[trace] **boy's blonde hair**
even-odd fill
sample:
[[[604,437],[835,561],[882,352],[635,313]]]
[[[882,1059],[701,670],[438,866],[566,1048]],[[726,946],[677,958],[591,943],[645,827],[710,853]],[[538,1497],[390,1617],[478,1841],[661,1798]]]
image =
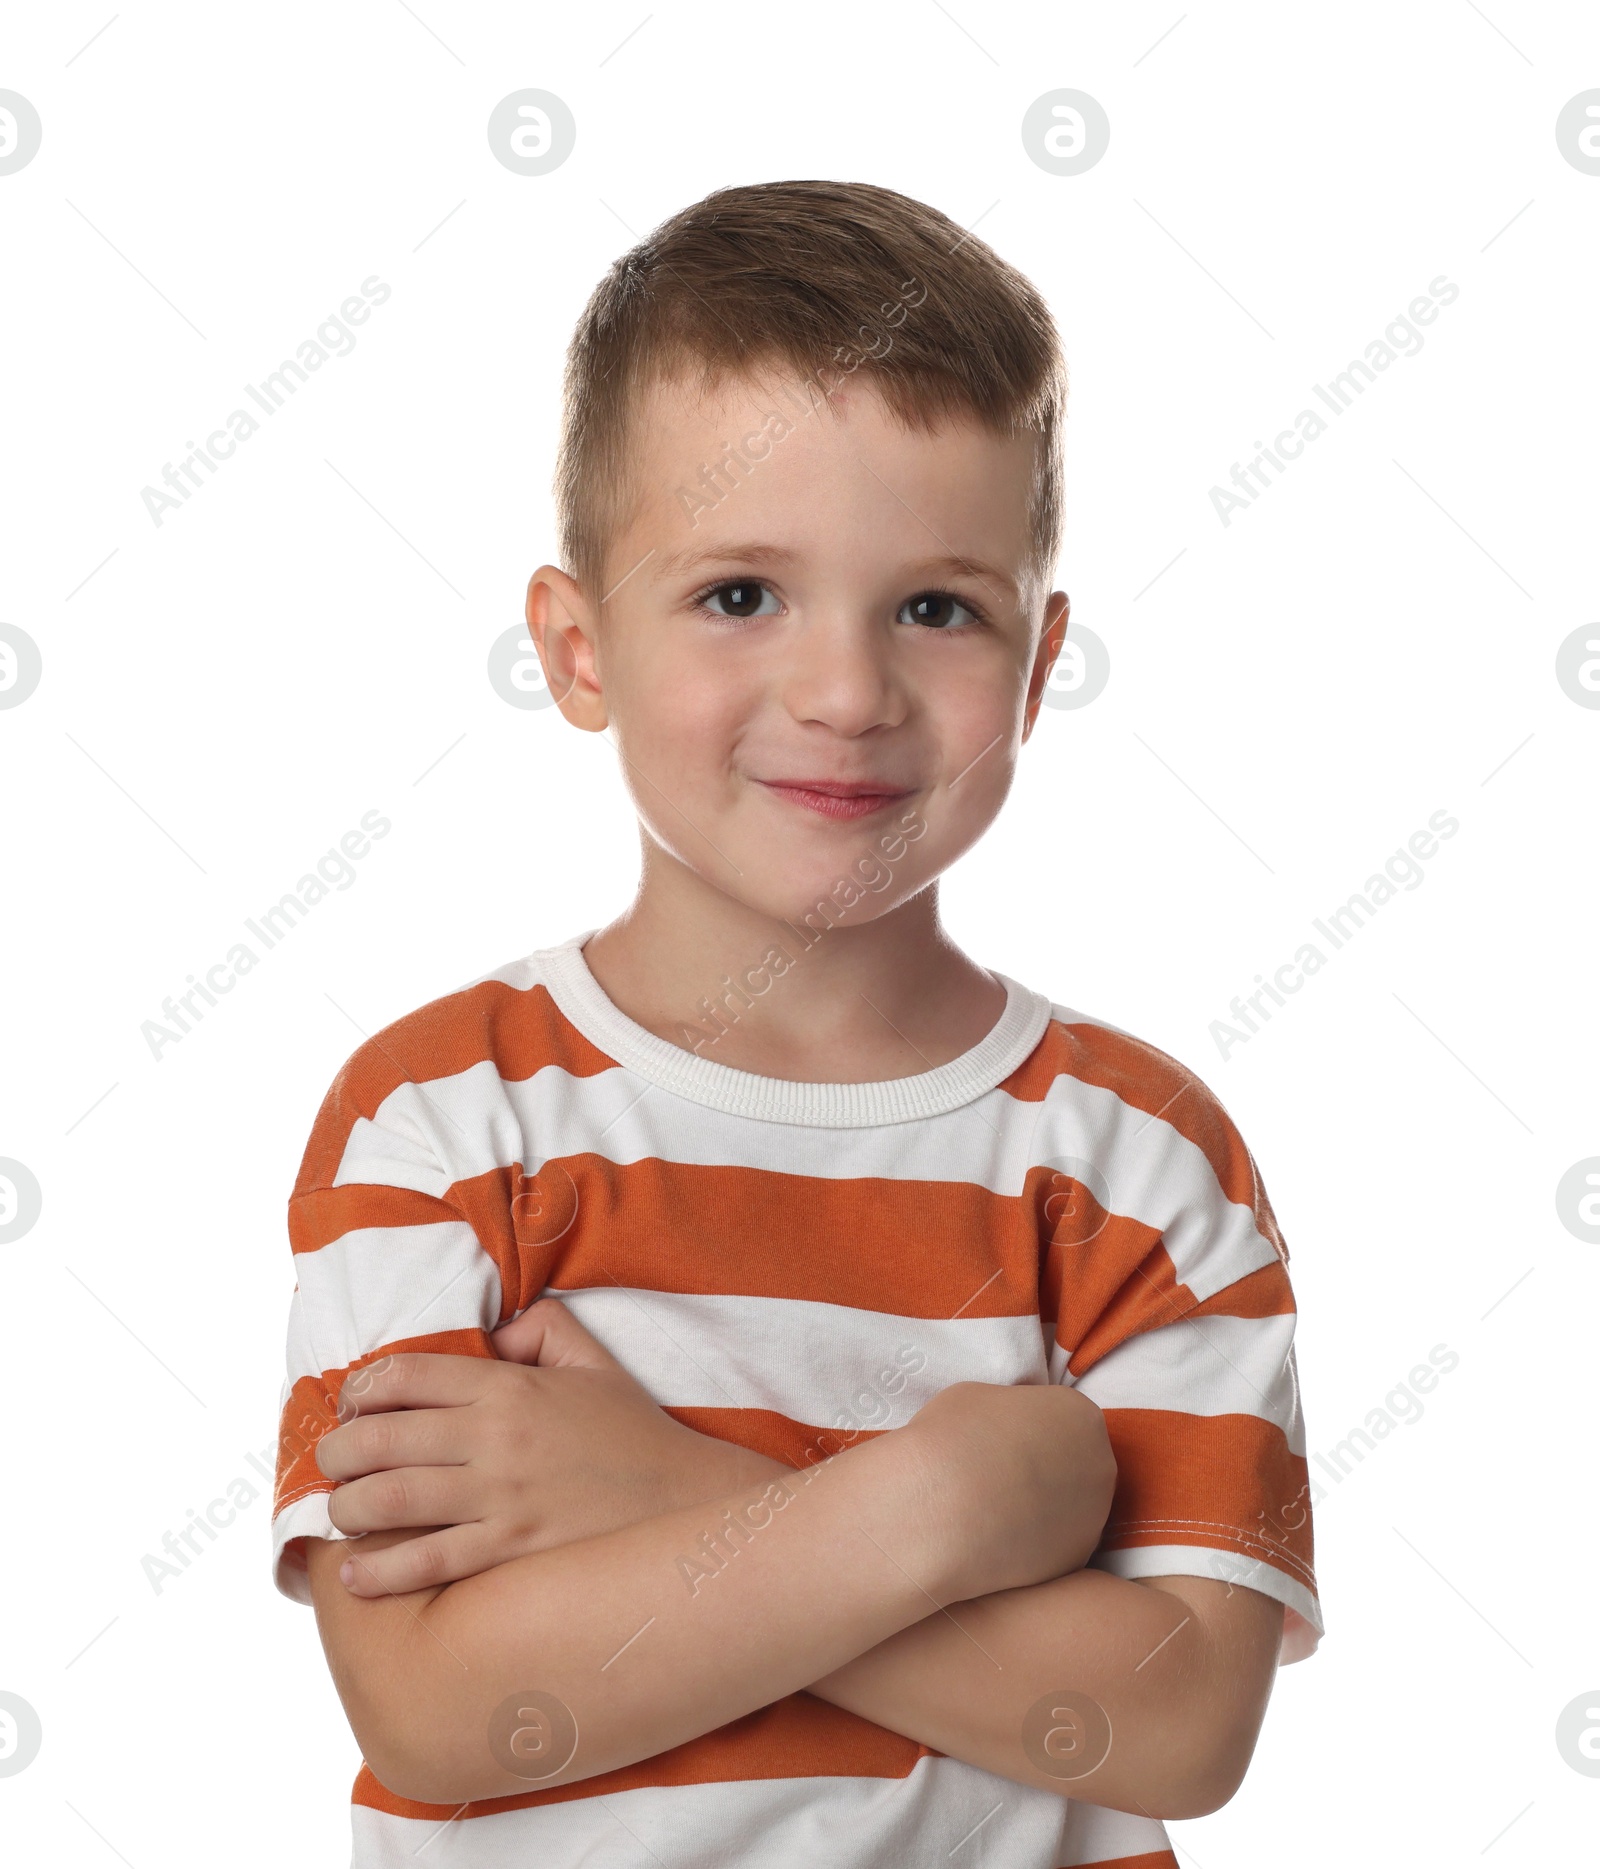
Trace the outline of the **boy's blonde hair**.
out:
[[[577,324],[567,355],[561,437],[554,486],[559,542],[566,568],[596,603],[607,596],[608,552],[632,513],[630,425],[642,394],[660,381],[697,380],[703,394],[725,379],[790,371],[811,383],[813,403],[859,369],[904,426],[925,431],[963,416],[1006,438],[1029,432],[1038,438],[1026,579],[1042,592],[1053,574],[1062,531],[1062,445],[1067,379],[1055,324],[1041,295],[1022,274],[936,209],[896,192],[868,184],[799,180],[723,188],[675,215],[618,260],[593,292]]]

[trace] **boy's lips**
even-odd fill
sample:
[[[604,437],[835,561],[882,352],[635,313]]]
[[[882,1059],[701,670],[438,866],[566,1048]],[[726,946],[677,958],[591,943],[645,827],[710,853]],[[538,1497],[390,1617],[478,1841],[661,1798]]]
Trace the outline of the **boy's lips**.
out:
[[[807,779],[757,781],[769,791],[819,815],[838,820],[855,820],[883,809],[911,795],[910,789],[890,788],[880,781],[845,782]]]

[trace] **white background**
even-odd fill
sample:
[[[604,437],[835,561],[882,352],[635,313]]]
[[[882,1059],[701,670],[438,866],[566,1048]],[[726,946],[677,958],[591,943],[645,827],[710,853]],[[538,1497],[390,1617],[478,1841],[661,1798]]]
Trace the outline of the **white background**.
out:
[[[43,681],[0,721],[5,951],[0,1150],[39,1178],[43,1217],[0,1251],[6,1497],[0,1685],[39,1710],[44,1749],[0,1790],[7,1859],[57,1865],[343,1861],[355,1753],[308,1613],[269,1588],[265,1494],[158,1595],[140,1562],[273,1442],[290,1271],[283,1208],[321,1094],[362,1034],[518,955],[609,919],[631,891],[633,826],[607,744],[497,697],[484,662],[553,544],[548,493],[565,340],[611,259],[667,215],[722,184],[810,175],[876,181],[934,203],[1030,275],[1057,313],[1072,376],[1063,588],[1112,654],[1110,685],[1089,707],[1046,711],[1002,820],[944,886],[951,929],[980,960],[1165,1047],[1215,1086],[1253,1148],[1291,1248],[1310,1448],[1332,1450],[1440,1343],[1460,1365],[1323,1498],[1315,1522],[1328,1636],[1315,1659],[1283,1671],[1250,1777],[1228,1809],[1172,1831],[1183,1862],[1218,1869],[1411,1861],[1549,1865],[1593,1846],[1600,1790],[1557,1752],[1559,1711],[1600,1684],[1592,1601],[1595,1249],[1560,1224],[1556,1183],[1600,1146],[1594,1079],[1595,774],[1600,718],[1557,685],[1557,647],[1593,617],[1599,183],[1561,158],[1556,113],[1600,78],[1600,16],[1575,4],[1130,5],[626,6],[124,6],[13,9],[0,74],[42,117],[41,153],[0,185],[5,375],[0,616],[40,645]],[[204,1022],[154,1060],[140,1028],[372,808],[393,832]],[[1441,808],[1461,830],[1268,1026],[1221,1058],[1210,1025]],[[158,528],[139,497],[373,273],[393,296],[263,429]],[[1459,298],[1250,509],[1221,524],[1209,490],[1277,433],[1440,274]],[[572,159],[535,179],[497,164],[484,134],[494,104],[528,85],[565,98],[579,125]],[[1026,106],[1067,85],[1104,104],[1110,152],[1085,175],[1047,175],[1021,144]]]

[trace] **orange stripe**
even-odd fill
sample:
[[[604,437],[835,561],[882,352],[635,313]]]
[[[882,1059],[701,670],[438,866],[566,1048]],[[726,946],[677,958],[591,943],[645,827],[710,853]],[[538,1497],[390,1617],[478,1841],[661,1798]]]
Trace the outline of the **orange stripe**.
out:
[[[560,1162],[577,1195],[572,1227],[547,1245],[531,1239],[523,1257],[523,1302],[529,1302],[545,1282],[571,1289],[609,1285],[643,1285],[662,1292],[729,1294],[798,1299],[927,1318],[1036,1316],[1039,1243],[1029,1200],[995,1195],[971,1183],[905,1182],[876,1178],[838,1180],[730,1166],[696,1166],[649,1158],[625,1166],[587,1153]],[[548,1238],[560,1214],[518,1230]],[[538,1182],[551,1183],[556,1173],[546,1168]]]
[[[314,1189],[291,1196],[288,1211],[288,1229],[293,1252],[308,1253],[328,1245],[345,1234],[360,1229],[425,1225],[458,1220],[462,1217],[451,1203],[413,1190],[377,1184],[358,1183],[339,1187]]]
[[[1281,1260],[1255,1270],[1203,1302],[1195,1303],[1192,1291],[1179,1280],[1164,1246],[1157,1244],[1121,1287],[1104,1296],[1111,1267],[1101,1279],[1083,1281],[1089,1289],[1071,1286],[1062,1294],[1067,1316],[1056,1325],[1056,1340],[1069,1349],[1069,1372],[1077,1381],[1103,1356],[1140,1333],[1184,1319],[1217,1316],[1252,1318],[1294,1314],[1296,1309],[1291,1287]]]
[[[1251,1272],[1197,1306],[1188,1315],[1192,1317],[1227,1316],[1242,1318],[1259,1318],[1292,1314],[1296,1309],[1292,1288],[1282,1262],[1278,1261]]]
[[[813,1467],[852,1446],[865,1443],[887,1430],[859,1425],[840,1427],[831,1423],[806,1424],[767,1409],[701,1406],[668,1406],[662,1411],[694,1431],[780,1460],[799,1471]]]
[[[622,1768],[545,1790],[469,1803],[462,1819],[598,1796],[635,1788],[809,1777],[862,1776],[903,1780],[922,1756],[943,1756],[872,1722],[801,1691],[662,1753]],[[451,1818],[453,1806],[415,1803],[392,1795],[364,1765],[354,1784],[353,1802],[398,1816],[441,1821]]]
[[[1062,1217],[1063,1189],[1077,1186],[1046,1166],[1030,1169],[1020,1196],[1001,1196],[973,1183],[824,1178],[741,1167],[682,1164],[651,1157],[621,1165],[595,1153],[554,1158],[530,1178],[517,1163],[453,1185],[446,1200],[366,1183],[304,1191],[290,1200],[290,1231],[295,1252],[314,1252],[352,1230],[466,1219],[497,1263],[508,1314],[531,1303],[547,1285],[567,1289],[643,1284],[656,1291],[791,1298],[929,1318],[1038,1316],[1043,1298],[1054,1315],[1064,1277],[1072,1292],[1070,1343],[1075,1343],[1143,1263],[1164,1266],[1163,1289],[1174,1290],[1170,1265],[1151,1227],[1113,1214],[1087,1244],[1052,1245],[1050,1235],[1084,1225]],[[1193,1295],[1181,1292],[1177,1312],[1193,1308]]]
[[[1259,1269],[1197,1306],[1153,1228],[1122,1215],[1103,1215],[1085,1188],[1045,1166],[1029,1170],[1021,1196],[1000,1196],[971,1183],[826,1179],[743,1168],[686,1165],[650,1158],[625,1165],[584,1153],[550,1161],[532,1178],[515,1165],[455,1184],[447,1202],[407,1190],[360,1184],[308,1191],[290,1200],[290,1232],[295,1252],[314,1252],[351,1230],[465,1219],[496,1263],[502,1290],[502,1322],[544,1291],[639,1285],[663,1292],[730,1294],[826,1302],[900,1317],[1044,1317],[1069,1355],[1074,1378],[1127,1337],[1187,1315],[1264,1316],[1291,1313],[1295,1305],[1281,1262]]]
[[[1068,1869],[1178,1869],[1178,1862],[1174,1853],[1168,1849],[1112,1859],[1097,1859],[1093,1862],[1068,1866]]]
[[[1250,1415],[1195,1416],[1176,1410],[1115,1408],[1104,1411],[1107,1429],[1120,1472],[1101,1547],[1109,1551],[1153,1544],[1191,1544],[1236,1551],[1282,1568],[1316,1593],[1307,1461],[1291,1451],[1280,1427]]]
[[[1062,1344],[1083,1353],[1074,1374],[1131,1334],[1186,1315],[1257,1316],[1293,1312],[1293,1299],[1280,1263],[1261,1269],[1200,1305],[1178,1278],[1157,1231],[1133,1219],[1111,1214],[1093,1238],[1073,1244],[1102,1218],[1092,1204],[1086,1219],[1061,1219],[1062,1175],[1046,1167],[1029,1169],[1021,1196],[1001,1196],[968,1182],[835,1180],[734,1167],[686,1166],[653,1158],[622,1166],[597,1156],[573,1156],[539,1174],[540,1184],[564,1181],[571,1190],[555,1219],[540,1222],[547,1238],[558,1221],[569,1229],[549,1245],[525,1244],[519,1304],[529,1304],[547,1284],[564,1289],[640,1283],[654,1290],[746,1295],[827,1302],[900,1316],[938,1318],[1054,1317]],[[637,1239],[649,1243],[648,1264],[636,1269],[629,1248]],[[1069,1243],[1052,1243],[1051,1234],[1066,1230]]]
[[[295,1380],[281,1414],[274,1495],[274,1515],[295,1500],[313,1492],[332,1490],[333,1483],[322,1475],[314,1457],[317,1442],[338,1423],[324,1384],[315,1378],[307,1376]]]
[[[1066,1869],[1178,1869],[1178,1859],[1171,1850],[1161,1850],[1111,1859],[1096,1859],[1091,1863],[1069,1865]]]

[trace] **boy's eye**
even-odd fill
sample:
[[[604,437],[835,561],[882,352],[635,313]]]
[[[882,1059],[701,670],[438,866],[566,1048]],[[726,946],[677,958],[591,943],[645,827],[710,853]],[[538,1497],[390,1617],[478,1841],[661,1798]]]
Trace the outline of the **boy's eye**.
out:
[[[774,595],[762,583],[750,581],[732,581],[713,588],[698,599],[700,605],[711,608],[714,614],[739,619],[760,615],[775,615],[780,607]],[[761,608],[764,599],[768,608]]]
[[[974,610],[947,591],[928,591],[910,599],[902,607],[899,620],[911,622],[935,629],[946,629],[980,621]]]

